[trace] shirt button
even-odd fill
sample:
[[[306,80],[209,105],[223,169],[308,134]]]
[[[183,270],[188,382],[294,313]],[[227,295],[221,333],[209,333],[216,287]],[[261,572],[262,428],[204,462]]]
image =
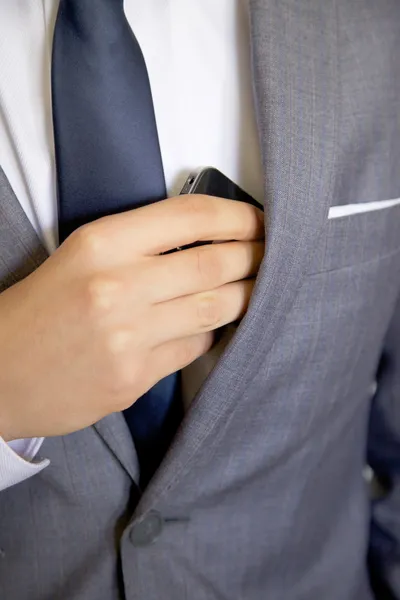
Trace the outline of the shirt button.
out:
[[[163,529],[163,519],[160,513],[156,511],[151,511],[135,523],[131,529],[130,534],[130,539],[133,546],[138,547],[146,546],[152,544],[160,535]]]

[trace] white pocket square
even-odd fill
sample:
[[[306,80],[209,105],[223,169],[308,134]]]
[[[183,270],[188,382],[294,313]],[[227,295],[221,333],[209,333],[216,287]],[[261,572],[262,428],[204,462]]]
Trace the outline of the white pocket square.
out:
[[[396,199],[382,201],[355,204],[351,204],[339,206],[334,206],[330,208],[329,212],[328,219],[333,219],[352,215],[362,213],[375,211],[393,207],[400,204],[400,198]]]

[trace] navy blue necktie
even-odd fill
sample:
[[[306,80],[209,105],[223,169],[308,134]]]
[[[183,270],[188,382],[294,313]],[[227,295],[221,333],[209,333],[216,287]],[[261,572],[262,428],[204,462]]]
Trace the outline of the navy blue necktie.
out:
[[[76,228],[97,218],[152,203],[166,197],[165,182],[151,92],[146,65],[139,45],[125,17],[122,0],[61,0],[55,28],[53,45],[52,78],[53,113],[59,202],[59,233],[61,242]],[[161,461],[175,433],[182,416],[179,375],[174,374],[160,382],[124,413],[135,443],[141,469],[141,486],[146,485]]]

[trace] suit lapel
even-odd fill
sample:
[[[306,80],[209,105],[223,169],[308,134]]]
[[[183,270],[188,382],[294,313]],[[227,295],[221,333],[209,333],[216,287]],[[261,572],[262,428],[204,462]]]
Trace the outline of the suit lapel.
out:
[[[139,467],[136,453],[131,434],[122,413],[114,413],[93,425],[97,432],[134,481],[138,484],[139,478]]]
[[[0,292],[21,280],[43,263],[48,255],[35,232],[17,199],[3,171],[0,166]]]
[[[139,515],[154,506],[163,494],[170,491],[191,467],[202,447],[218,443],[218,435],[223,429],[260,366],[268,362],[268,355],[298,291],[317,237],[326,222],[332,194],[332,183],[335,160],[338,77],[336,65],[338,56],[336,3],[316,0],[286,0],[250,0],[255,99],[265,175],[266,251],[249,310],[221,359],[200,390],[166,458],[147,489],[137,509]]]

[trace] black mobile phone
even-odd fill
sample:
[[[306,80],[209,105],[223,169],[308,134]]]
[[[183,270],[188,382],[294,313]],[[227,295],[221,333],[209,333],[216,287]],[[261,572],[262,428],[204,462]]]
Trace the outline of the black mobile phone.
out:
[[[203,169],[196,174],[190,174],[181,191],[181,195],[188,194],[203,194],[245,202],[253,205],[262,210],[263,206],[226,176],[218,170],[212,167],[208,167]],[[167,254],[186,249],[213,243],[212,241],[201,241],[190,244],[165,252]]]
[[[255,200],[255,199],[216,168],[208,167],[195,174],[191,174],[182,189],[181,194],[203,194],[240,201],[251,204],[263,210],[263,205]]]
[[[189,175],[182,189],[181,194],[205,194],[209,196],[216,196],[219,198],[227,198],[230,200],[236,200],[250,204],[264,210],[263,205],[261,204],[225,175],[212,167],[208,167],[195,174]],[[199,246],[203,246],[214,243],[212,241],[208,242],[197,242],[169,250],[162,254],[169,254],[181,250],[185,250]]]

